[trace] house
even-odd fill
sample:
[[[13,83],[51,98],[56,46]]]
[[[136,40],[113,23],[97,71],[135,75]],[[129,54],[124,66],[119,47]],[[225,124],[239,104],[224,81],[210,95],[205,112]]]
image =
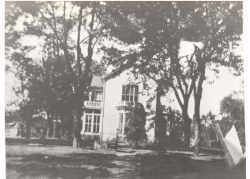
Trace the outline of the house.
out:
[[[81,134],[85,136],[99,136],[101,140],[105,141],[110,140],[114,138],[118,135],[123,139],[127,139],[124,131],[127,121],[130,116],[128,105],[134,105],[137,103],[141,103],[146,111],[147,113],[148,103],[148,99],[153,95],[150,95],[150,91],[143,89],[142,78],[135,79],[135,78],[129,69],[125,70],[118,75],[109,74],[104,77],[100,77],[94,76],[91,83],[89,93],[89,98],[84,103],[84,112],[82,118],[82,127]],[[146,120],[146,126],[147,134],[149,139],[153,141],[154,135],[154,129],[151,124],[150,120]],[[149,80],[147,83],[153,88],[151,92],[154,92],[155,83]],[[152,102],[151,109],[154,108],[155,102]]]

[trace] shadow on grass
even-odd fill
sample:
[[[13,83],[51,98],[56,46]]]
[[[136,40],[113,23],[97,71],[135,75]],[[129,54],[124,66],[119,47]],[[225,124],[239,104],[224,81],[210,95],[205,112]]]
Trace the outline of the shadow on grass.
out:
[[[195,179],[220,179],[224,178],[231,179],[246,179],[246,174],[245,163],[244,163],[237,167],[233,169],[228,169],[225,164],[224,160],[204,161],[191,159],[189,155],[181,154],[168,154],[170,155],[146,156],[139,156],[141,157],[136,159],[138,160],[136,170],[141,178],[172,178]]]
[[[131,172],[134,168],[130,166],[128,157],[124,158],[117,157],[116,155],[112,154],[87,153],[81,154],[77,153],[75,154],[69,154],[57,156],[49,155],[38,154],[26,155],[7,155],[7,179],[8,177],[8,171],[16,171],[20,174],[18,178],[27,177],[33,178],[37,177],[48,178],[84,178],[88,177],[93,178],[103,177],[104,178],[108,178],[112,177],[119,178]]]
[[[74,154],[54,155],[45,155],[39,154],[25,155],[7,155],[7,178],[70,178],[146,178],[171,178],[200,179],[209,178],[214,179],[219,178],[242,179],[246,178],[245,173],[245,164],[234,169],[230,170],[225,167],[224,161],[220,160],[212,161],[200,161],[191,159],[189,155],[176,154],[162,155],[139,155],[117,156],[114,154],[88,153],[72,153]],[[16,175],[12,173],[16,171]]]

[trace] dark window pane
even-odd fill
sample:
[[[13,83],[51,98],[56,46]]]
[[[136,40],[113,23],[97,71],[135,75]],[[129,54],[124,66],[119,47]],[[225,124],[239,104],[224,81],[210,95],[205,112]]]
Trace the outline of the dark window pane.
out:
[[[130,85],[126,85],[126,95],[128,95],[130,91]]]
[[[123,125],[119,124],[118,129],[118,133],[122,134],[121,133],[122,131],[122,126]]]
[[[93,110],[95,114],[100,114],[101,112],[101,110]]]
[[[138,85],[135,85],[135,95],[138,95],[139,91]]]
[[[134,88],[135,90],[134,85],[131,85],[130,94],[131,95],[135,94],[134,93]]]
[[[122,85],[122,94],[125,94],[125,85]]]
[[[120,114],[120,123],[123,123],[123,114]]]
[[[96,100],[95,99],[95,91],[92,91],[91,100],[92,101]]]
[[[91,109],[86,109],[86,113],[92,113],[94,111]]]
[[[125,101],[125,95],[122,95],[122,101]]]
[[[138,96],[135,96],[134,99],[135,102],[138,102]]]

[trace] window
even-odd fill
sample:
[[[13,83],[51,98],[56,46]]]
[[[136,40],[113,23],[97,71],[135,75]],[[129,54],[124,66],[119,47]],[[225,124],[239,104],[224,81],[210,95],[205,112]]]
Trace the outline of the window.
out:
[[[100,116],[98,115],[94,115],[93,129],[93,133],[99,133],[100,123]]]
[[[90,114],[86,114],[85,125],[85,132],[91,132],[91,127],[92,119],[92,115]]]
[[[98,134],[100,131],[100,114],[94,114],[96,113],[89,114],[89,113],[85,115],[85,130],[83,130],[87,133],[93,133]]]
[[[131,115],[131,113],[119,113],[119,116],[118,129],[119,134],[122,134],[122,136],[125,132],[125,128],[127,124],[129,119],[130,119]]]
[[[98,101],[102,101],[102,92],[100,91],[96,91],[95,100]]]
[[[102,91],[93,91],[90,93],[91,99],[91,101],[102,101]]]
[[[138,93],[139,93],[138,89],[138,85],[123,85],[122,88],[122,101],[125,101],[138,102]]]

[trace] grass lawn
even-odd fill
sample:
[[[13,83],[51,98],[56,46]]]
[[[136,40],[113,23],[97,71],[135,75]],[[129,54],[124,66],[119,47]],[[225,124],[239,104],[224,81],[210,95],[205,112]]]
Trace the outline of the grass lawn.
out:
[[[77,178],[81,179],[86,178],[149,178],[156,179],[156,178],[177,179],[246,179],[245,163],[233,169],[227,169],[223,160],[215,160],[211,161],[197,160],[192,159],[190,154],[171,153],[167,154],[159,154],[146,152],[142,153],[138,152],[137,154],[116,152],[112,151],[100,151],[81,149],[73,149],[72,147],[62,146],[58,146],[12,145],[6,145],[6,164],[7,168],[6,173],[7,179],[35,178],[37,179],[58,178],[72,179]]]

